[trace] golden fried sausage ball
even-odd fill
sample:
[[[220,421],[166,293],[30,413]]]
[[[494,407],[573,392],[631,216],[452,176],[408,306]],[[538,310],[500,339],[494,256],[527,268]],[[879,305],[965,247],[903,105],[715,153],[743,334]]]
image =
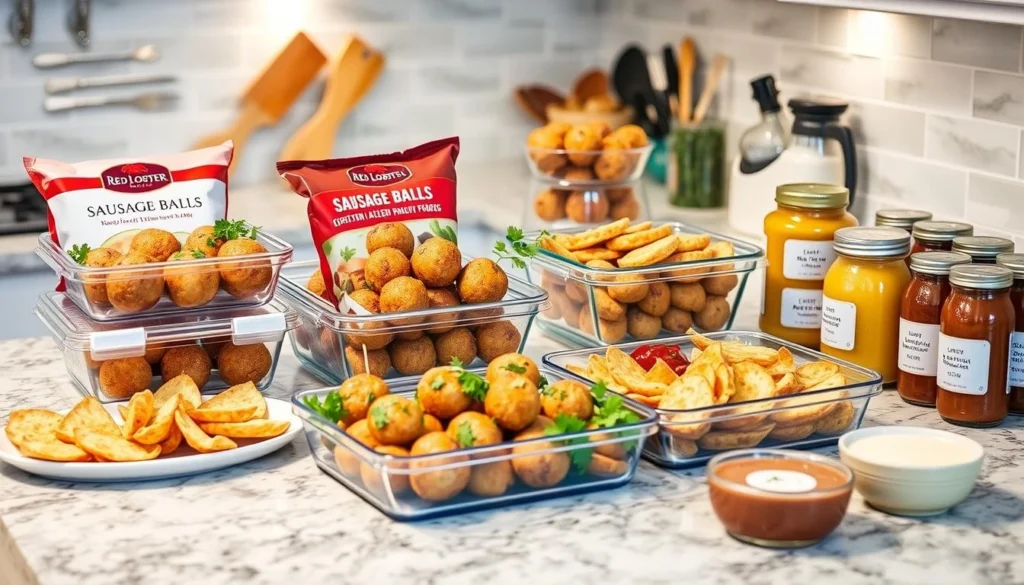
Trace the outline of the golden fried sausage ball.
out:
[[[340,470],[345,476],[354,478],[360,473],[361,461],[359,457],[353,453],[351,449],[347,446],[339,445],[334,448],[333,452],[335,462]],[[370,433],[368,421],[365,418],[350,425],[345,429],[345,433],[366,446],[372,448],[377,448],[379,444]]]
[[[129,253],[133,252],[145,256],[149,262],[164,262],[173,254],[181,249],[181,244],[173,233],[159,229],[149,228],[142,230],[133,237],[129,246]]]
[[[369,288],[379,292],[390,281],[400,277],[411,275],[411,265],[408,259],[399,249],[387,247],[378,249],[369,255],[364,267],[364,278]]]
[[[540,488],[551,487],[561,482],[569,472],[570,458],[566,452],[544,453],[554,449],[556,445],[550,441],[541,441],[536,443],[524,444],[518,444],[512,448],[513,457],[512,462],[513,468],[517,476],[527,485],[534,488]],[[525,441],[545,436],[543,430],[533,430],[516,435],[515,441]],[[542,452],[536,455],[525,455],[534,452]]]
[[[347,343],[360,350],[364,344],[368,350],[383,349],[396,337],[391,333],[369,333],[373,331],[385,328],[386,324],[379,322],[366,322],[361,324],[360,330],[368,332],[356,334],[350,333],[346,334]],[[380,313],[380,302],[378,294],[368,289],[359,289],[348,294],[348,299],[354,302],[371,313],[376,314]]]
[[[631,170],[628,157],[625,153],[615,150],[604,150],[598,157],[594,165],[594,171],[598,178],[604,181],[619,181],[624,179],[630,174]]]
[[[307,290],[320,297],[326,300],[328,299],[326,291],[326,284],[320,269],[318,268],[310,277],[306,285]]]
[[[603,192],[590,190],[586,191],[573,191],[566,200],[566,213],[569,219],[578,223],[596,223],[605,221],[608,217],[610,207],[607,197]]]
[[[449,422],[447,432],[448,436],[458,443],[460,447],[464,448],[500,444],[503,440],[502,430],[496,425],[494,421],[483,413],[469,411],[460,413]]]
[[[540,172],[549,175],[553,174],[568,163],[565,155],[559,152],[554,152],[562,149],[563,139],[563,134],[550,130],[546,127],[540,127],[530,132],[527,137],[527,145],[530,150],[529,155]]]
[[[84,289],[86,297],[92,305],[109,305],[106,287],[105,276],[100,275],[94,276],[86,275],[81,279],[85,282]],[[86,255],[83,265],[89,267],[108,267],[118,265],[124,256],[114,248],[102,248],[91,249]]]
[[[269,260],[254,260],[252,261],[228,262],[220,264],[220,272],[221,284],[225,291],[237,298],[246,298],[254,296],[266,290],[270,284],[273,274]],[[225,258],[267,253],[266,247],[251,238],[238,238],[225,242],[218,252],[218,257]]]
[[[634,197],[629,197],[620,201],[611,204],[609,215],[610,220],[617,220],[625,218],[632,220],[638,219],[640,215],[640,205],[638,200]]]
[[[722,329],[728,321],[731,314],[731,308],[726,297],[708,295],[704,309],[693,314],[693,322],[696,327],[706,331],[714,331]]]
[[[709,295],[720,296],[724,297],[738,285],[738,276],[733,274],[707,277],[701,280],[700,284]]]
[[[214,232],[214,226],[200,226],[191,232],[182,248],[185,250],[198,250],[202,252],[208,257],[216,257],[221,247],[225,242],[224,238],[215,237]]]
[[[164,280],[161,270],[149,269],[120,273],[106,281],[106,293],[108,300],[116,309],[126,312],[137,312],[149,309],[157,304],[162,296],[164,289]],[[152,262],[147,257],[139,253],[130,253],[120,260],[119,266],[129,266],[145,264]]]
[[[200,390],[204,387],[209,380],[211,375],[212,363],[206,351],[198,345],[188,345],[169,348],[161,360],[161,376],[164,383],[177,376],[183,374],[188,375]]]
[[[618,460],[624,460],[628,455],[627,447],[631,445],[631,442],[619,442],[617,443],[609,443],[594,447],[594,452],[603,456]],[[590,442],[598,442],[615,438],[615,433],[600,433],[591,435]],[[587,430],[596,430],[601,428],[592,423],[587,426]]]
[[[355,422],[366,417],[370,406],[377,398],[390,394],[389,386],[379,377],[371,374],[362,373],[351,376],[342,383],[338,389],[338,394],[341,400],[345,413],[341,420],[345,425],[350,425]]]
[[[691,313],[671,306],[661,318],[663,328],[669,331],[680,333],[685,332],[693,326],[693,317]]]
[[[641,275],[622,274],[615,277],[614,282],[617,284],[607,287],[607,293],[613,299],[621,303],[636,303],[644,299],[647,295],[649,291],[649,287],[647,283],[643,282],[645,277]]]
[[[118,399],[127,399],[137,392],[147,389],[152,379],[152,369],[143,357],[126,358],[107,360],[101,363],[99,367],[98,379],[99,387],[107,397]]]
[[[618,203],[630,198],[634,198],[634,192],[632,187],[624,186],[626,187],[611,187],[606,189],[605,192],[612,204]]]
[[[421,498],[428,501],[444,501],[457,495],[468,485],[470,478],[470,466],[451,465],[468,461],[468,455],[453,454],[448,456],[428,458],[411,462],[410,469],[414,471],[409,478],[412,489]],[[425,455],[450,452],[458,449],[458,444],[443,432],[434,432],[423,435],[413,444],[410,454],[415,457]],[[416,472],[414,470],[439,466],[449,466],[441,470]]]
[[[438,365],[449,365],[455,357],[467,366],[475,360],[478,348],[475,336],[469,329],[459,327],[437,336],[433,341]]]
[[[589,303],[589,297],[586,286],[577,280],[571,279],[567,279],[565,283],[565,288],[566,296],[575,303]]]
[[[536,420],[529,426],[521,431],[520,434],[536,431],[542,431],[555,424],[553,420],[541,414],[539,414]]]
[[[595,178],[593,172],[589,166],[570,166],[563,170],[562,178],[566,181],[571,183],[592,181]]]
[[[446,366],[431,368],[422,377],[416,387],[416,399],[425,412],[443,420],[451,419],[469,408],[472,400],[463,390],[459,380],[460,373],[457,369]]]
[[[175,304],[180,307],[199,307],[208,303],[218,294],[220,281],[217,269],[213,264],[200,267],[167,267],[164,271],[164,279],[166,284],[168,295]],[[173,253],[168,261],[177,262],[199,258],[204,258],[203,253],[197,250]]]
[[[541,376],[538,368],[535,362],[527,356],[514,352],[500,355],[491,360],[487,368],[486,377],[489,381],[493,381],[501,377],[510,376],[524,376],[536,385],[539,385]]]
[[[417,311],[429,308],[430,300],[424,283],[409,276],[400,276],[386,283],[380,291],[380,309],[382,313],[393,313]],[[391,322],[397,325],[406,325],[424,322],[425,317],[404,317],[397,321]]]
[[[671,295],[669,285],[663,282],[650,283],[648,293],[636,306],[650,315],[660,317],[664,315],[669,309],[671,302]]]
[[[491,383],[484,401],[484,406],[486,414],[494,419],[497,424],[506,430],[517,431],[524,429],[535,421],[540,411],[540,399],[536,385],[525,377],[500,377]]]
[[[613,299],[605,288],[599,288],[595,287],[593,290],[598,315],[603,319],[614,321],[624,318],[626,309],[625,305]]]
[[[382,495],[388,493],[384,485],[386,480],[392,494],[401,495],[409,490],[409,475],[391,470],[404,469],[404,465],[399,463],[391,463],[380,469],[365,463],[360,463],[360,477],[365,487],[371,492]],[[389,445],[380,445],[373,448],[377,452],[398,457],[406,457],[410,454],[405,448]]]
[[[367,253],[371,254],[378,249],[387,248],[393,248],[398,250],[407,258],[412,256],[415,244],[415,240],[411,231],[405,224],[390,222],[374,225],[366,235],[366,245]]]
[[[603,342],[607,344],[616,343],[624,339],[627,333],[628,322],[625,316],[617,320],[598,319],[598,333],[594,329],[594,321],[585,306],[583,311],[587,311],[586,315],[581,314],[579,324],[580,330],[591,335],[596,335]]]
[[[590,166],[596,157],[594,152],[600,150],[602,138],[600,128],[587,124],[580,124],[572,127],[566,134],[563,140],[564,148],[568,151],[567,155],[571,163],[580,166]]]
[[[311,338],[316,340],[311,346],[311,353],[314,358],[332,368],[340,368],[342,364],[342,358],[341,351],[342,345],[341,340],[342,336],[329,328],[325,327],[318,331],[314,329],[311,332]]]
[[[416,401],[406,397],[392,394],[388,394],[378,398],[370,404],[366,420],[369,424],[369,430],[374,439],[381,444],[402,446],[410,444],[423,434],[423,410]]]
[[[537,217],[544,221],[552,222],[562,219],[566,216],[565,203],[566,205],[566,196],[562,191],[546,188],[539,192],[535,197],[533,203],[534,211]]]
[[[562,138],[570,130],[572,126],[570,123],[562,121],[553,121],[555,122],[550,122],[543,127],[548,131]]]
[[[224,382],[232,386],[246,382],[258,383],[266,377],[270,371],[272,364],[272,356],[266,346],[262,343],[256,343],[245,345],[236,345],[228,342],[219,352],[217,361],[219,375]]]
[[[411,266],[414,276],[420,280],[428,287],[443,287],[451,285],[456,279],[462,267],[462,258],[460,250],[456,244],[446,239],[438,237],[432,237],[414,250],[411,260]]]
[[[430,309],[460,306],[461,303],[459,298],[452,288],[444,287],[446,288],[428,288],[427,293],[429,301]],[[440,323],[440,325],[430,327],[426,331],[432,334],[439,334],[447,332],[451,330],[455,327],[454,322],[458,316],[453,312],[445,312],[433,315],[426,320],[430,323]]]
[[[396,338],[402,340],[409,341],[421,338],[426,334],[423,330],[415,330],[413,331],[406,331],[395,335]]]
[[[457,284],[457,292],[461,300],[465,303],[482,303],[499,301],[503,299],[508,289],[508,278],[504,271],[493,261],[487,258],[477,258],[466,264],[458,275]]]
[[[391,365],[400,373],[404,375],[421,375],[436,365],[436,354],[433,342],[428,337],[422,337],[414,340],[397,340],[391,343],[387,350],[391,359]]]
[[[540,399],[543,414],[549,418],[556,419],[559,414],[563,414],[576,417],[582,420],[589,420],[593,414],[593,400],[588,387],[579,382],[571,380],[560,380],[550,385],[542,391]]]
[[[648,314],[636,307],[630,307],[627,313],[627,330],[628,334],[637,339],[644,340],[656,338],[662,328],[662,321],[661,317],[653,316]]]
[[[440,420],[432,415],[428,414],[424,414],[424,434],[432,432],[444,432],[444,427]]]
[[[523,338],[515,325],[507,320],[484,324],[478,327],[476,332],[477,346],[477,354],[484,362],[489,363],[494,359],[504,354],[518,352]]]
[[[705,289],[698,283],[670,283],[670,301],[672,306],[683,311],[699,311],[704,308],[706,301],[706,296]]]
[[[646,146],[648,143],[647,135],[641,127],[634,124],[627,124],[615,130],[610,136],[615,136],[627,143],[629,148],[640,148]]]
[[[516,482],[511,462],[503,460],[489,463],[479,464],[472,467],[470,480],[467,489],[472,494],[483,497],[496,497],[505,493]]]
[[[587,122],[587,125],[595,129],[601,138],[602,140],[612,132],[612,129],[608,122],[598,119]],[[608,97],[614,101],[613,96],[606,96]]]
[[[364,355],[362,349],[347,345],[345,348],[345,358],[348,365],[348,369],[355,375],[367,373],[366,369],[367,365],[365,362],[368,361],[369,373],[375,376],[382,378],[388,374],[392,367],[391,362],[390,355],[387,349],[369,350],[366,353],[366,360],[364,360]],[[336,340],[336,336],[329,330],[324,331],[332,334],[332,338]]]

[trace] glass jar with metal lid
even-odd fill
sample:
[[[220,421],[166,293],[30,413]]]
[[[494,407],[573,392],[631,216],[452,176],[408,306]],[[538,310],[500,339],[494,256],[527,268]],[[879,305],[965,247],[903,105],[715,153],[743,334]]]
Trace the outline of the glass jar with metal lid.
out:
[[[838,229],[857,225],[857,219],[846,210],[849,200],[849,190],[842,186],[816,183],[781,184],[776,190],[777,209],[765,216],[764,231],[767,238],[767,260],[760,321],[761,330],[795,343],[814,348],[819,346],[823,282],[826,274],[836,258],[832,243],[833,235]]]
[[[910,249],[910,234],[900,228],[882,227],[850,227],[835,231],[834,248],[838,258],[829,270],[824,282],[822,308],[821,351],[879,372],[885,382],[895,382],[898,376],[899,323],[902,295],[911,277],[904,260]]]
[[[953,239],[951,250],[967,254],[972,257],[972,263],[979,264],[995,264],[997,255],[1014,252],[1014,244],[1011,240],[999,237],[983,236],[963,236]]]
[[[1013,272],[1004,266],[970,264],[954,266],[950,272],[951,293],[944,303],[940,318],[939,359],[937,371],[937,385],[936,408],[941,417],[952,424],[974,427],[996,426],[1004,420],[1008,411],[1008,360],[1010,348],[1010,337],[1015,325],[1015,311],[1009,292],[1014,280]]]
[[[875,216],[875,225],[879,227],[893,227],[903,229],[911,233],[914,224],[920,221],[931,220],[933,216],[931,212],[917,210],[893,209],[877,210]]]
[[[928,251],[951,251],[953,238],[973,235],[973,226],[962,222],[925,220],[915,223],[912,228],[913,242],[911,254]]]
[[[910,256],[909,264],[912,277],[902,297],[900,315],[897,389],[902,399],[909,403],[922,406],[934,406],[937,392],[936,375],[938,364],[938,341],[940,330],[940,317],[943,304],[950,293],[949,274],[953,266],[971,263],[971,258],[966,254],[951,252],[921,252]]]
[[[1007,267],[1013,272],[1014,282],[1010,290],[1010,296],[1015,312],[1015,322],[1014,331],[1011,335],[1010,346],[1008,375],[1010,388],[1008,409],[1011,414],[1024,415],[1024,254],[1000,254],[996,259],[997,265]]]

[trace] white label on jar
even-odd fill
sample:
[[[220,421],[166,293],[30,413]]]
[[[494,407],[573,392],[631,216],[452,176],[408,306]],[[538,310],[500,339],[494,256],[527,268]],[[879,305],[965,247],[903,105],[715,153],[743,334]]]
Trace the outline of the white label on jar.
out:
[[[1009,367],[1008,378],[1008,385],[1016,387],[1024,387],[1024,332],[1012,332],[1010,340]]]
[[[801,472],[786,470],[760,470],[752,472],[746,476],[745,481],[748,485],[760,490],[778,493],[803,493],[813,491],[817,485],[817,481],[813,476]]]
[[[990,351],[990,343],[986,340],[963,339],[939,333],[939,361],[937,371],[937,385],[944,390],[963,394],[982,395],[987,394],[988,386]]]
[[[940,331],[940,326],[936,324],[924,324],[900,318],[900,347],[898,364],[899,370],[912,374],[923,376],[936,376],[938,364],[938,343]]]
[[[786,327],[810,329],[817,329],[821,326],[822,290],[783,288],[781,296],[781,324]]]
[[[857,310],[856,305],[850,302],[840,301],[824,295],[822,304],[821,325],[821,343],[842,350],[853,350],[855,343],[856,324]]]
[[[796,280],[822,280],[836,258],[832,240],[814,241],[790,239],[784,242],[783,274],[786,278]]]

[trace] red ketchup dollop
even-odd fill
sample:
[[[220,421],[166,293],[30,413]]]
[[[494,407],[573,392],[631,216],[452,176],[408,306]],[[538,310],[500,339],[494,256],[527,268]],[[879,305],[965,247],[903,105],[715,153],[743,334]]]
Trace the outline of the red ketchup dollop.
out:
[[[683,376],[691,362],[680,352],[678,346],[662,345],[642,345],[635,349],[630,355],[641,367],[648,371],[655,365],[657,359],[661,359],[678,375]]]

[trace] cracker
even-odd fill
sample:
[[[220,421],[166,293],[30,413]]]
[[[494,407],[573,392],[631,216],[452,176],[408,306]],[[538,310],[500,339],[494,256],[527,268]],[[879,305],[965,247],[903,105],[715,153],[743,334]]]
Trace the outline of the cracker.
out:
[[[626,229],[624,233],[628,234],[643,231],[649,229],[653,226],[653,221],[645,221],[640,223],[632,224],[630,227]]]
[[[569,250],[563,245],[553,238],[548,236],[539,238],[539,243],[543,249],[547,250],[552,253],[570,260],[579,262],[574,253]]]
[[[576,258],[583,263],[588,263],[594,260],[600,260],[609,261],[616,260],[622,256],[621,252],[616,251],[601,247],[595,247],[578,250],[575,253]]]
[[[606,241],[623,234],[630,224],[630,220],[627,217],[614,222],[576,234],[573,238],[571,244],[567,246],[571,251],[594,247]]]
[[[605,243],[605,247],[611,250],[622,251],[628,251],[636,249],[661,239],[673,233],[673,229],[671,225],[666,224],[658,227],[630,234],[624,234],[609,240]]]
[[[640,248],[631,251],[618,260],[618,265],[623,268],[648,266],[659,263],[674,253],[678,240],[675,235],[670,235]]]
[[[706,249],[710,245],[711,241],[710,235],[706,234],[678,234],[678,243],[677,252],[688,252]]]
[[[680,252],[676,252],[665,259],[662,263],[667,264],[674,264],[712,259],[713,257],[711,252],[707,250],[698,250],[700,251]],[[706,274],[712,271],[712,266],[701,267],[673,270],[664,272],[663,276],[670,278],[677,278],[684,282],[694,282],[698,280],[700,275]]]

